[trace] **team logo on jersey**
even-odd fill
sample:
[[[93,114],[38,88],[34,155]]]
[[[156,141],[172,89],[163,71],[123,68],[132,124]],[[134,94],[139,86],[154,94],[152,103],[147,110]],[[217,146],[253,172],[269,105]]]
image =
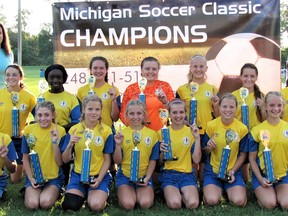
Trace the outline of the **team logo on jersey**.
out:
[[[190,140],[189,137],[183,137],[183,139],[182,140],[184,145],[187,146],[190,144]]]
[[[25,111],[27,106],[25,105],[27,104],[20,104],[19,106],[19,110],[23,112]]]
[[[209,91],[205,91],[205,96],[210,98],[211,96],[211,92]]]
[[[102,96],[103,101],[104,100],[108,100],[110,97],[111,96],[107,93],[103,93]]]
[[[98,136],[96,138],[95,136],[94,143],[96,146],[101,146],[103,142],[103,141],[102,137]]]
[[[149,137],[145,137],[144,139],[144,143],[149,146],[150,144],[151,146],[152,141],[153,140]]]
[[[285,130],[283,131],[284,137],[288,138],[288,130]]]
[[[66,107],[67,106],[67,102],[65,101],[60,101],[59,104],[61,107]]]

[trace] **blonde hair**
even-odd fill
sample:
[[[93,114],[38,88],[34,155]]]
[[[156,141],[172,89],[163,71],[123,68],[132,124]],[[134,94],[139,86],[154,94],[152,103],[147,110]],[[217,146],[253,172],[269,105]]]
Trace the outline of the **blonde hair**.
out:
[[[201,59],[205,61],[207,64],[207,61],[205,57],[201,55],[197,54],[197,55],[192,56],[189,62],[191,67],[192,60],[193,61],[196,59]],[[190,82],[194,81],[193,80],[193,75],[190,69],[189,70],[189,71],[187,75],[188,81],[187,85],[189,86]],[[206,74],[204,75],[205,77],[206,80]]]
[[[146,124],[147,122],[146,118],[147,116],[146,106],[145,105],[141,100],[137,99],[133,99],[131,100],[127,103],[127,105],[125,111],[125,118],[127,122],[128,119],[127,118],[129,110],[130,107],[134,105],[141,107],[144,114],[144,119],[143,124]]]
[[[267,93],[264,99],[265,105],[267,105],[269,101],[269,98],[272,96],[276,96],[281,98],[283,104],[283,108],[282,112],[280,116],[280,118],[282,118],[284,114],[285,102],[282,94],[278,91],[271,91]]]
[[[177,105],[182,104],[184,107],[185,113],[186,111],[186,107],[185,102],[178,98],[175,98],[169,102],[168,105],[168,110],[170,114],[171,108],[172,105]]]
[[[56,111],[54,104],[50,101],[43,101],[39,103],[38,103],[35,108],[36,116],[37,119],[37,113],[40,108],[46,108],[50,110],[52,114],[57,112]],[[53,117],[52,122],[55,123],[55,119]]]

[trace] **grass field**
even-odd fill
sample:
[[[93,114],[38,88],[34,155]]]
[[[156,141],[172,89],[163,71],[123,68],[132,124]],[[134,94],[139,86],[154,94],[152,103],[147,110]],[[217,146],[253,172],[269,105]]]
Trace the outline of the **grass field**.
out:
[[[108,201],[107,208],[102,212],[97,215],[114,216],[119,216],[123,215],[128,216],[136,215],[163,216],[167,215],[172,216],[200,215],[209,216],[228,216],[226,215],[241,216],[249,215],[262,216],[287,215],[287,212],[284,212],[279,208],[269,211],[260,208],[257,203],[255,197],[252,192],[250,183],[248,183],[248,200],[246,208],[239,208],[227,203],[224,198],[221,204],[215,207],[211,207],[205,206],[202,202],[198,209],[194,210],[180,209],[182,210],[169,210],[166,206],[161,195],[157,195],[155,198],[155,205],[149,210],[142,210],[138,208],[132,211],[128,212],[119,208],[115,188],[112,186],[110,195]],[[84,216],[94,214],[88,209],[84,207],[78,212],[66,212],[62,211],[59,200],[53,208],[49,210],[39,210],[33,211],[25,209],[23,195],[19,191],[24,185],[23,180],[21,183],[13,185],[9,183],[7,189],[7,193],[5,199],[0,201],[0,216],[3,215],[35,216],[54,215],[82,215]],[[39,79],[39,70],[47,67],[40,66],[34,67],[24,67],[25,75],[25,82],[29,90],[36,96],[39,94],[38,87],[37,87]]]

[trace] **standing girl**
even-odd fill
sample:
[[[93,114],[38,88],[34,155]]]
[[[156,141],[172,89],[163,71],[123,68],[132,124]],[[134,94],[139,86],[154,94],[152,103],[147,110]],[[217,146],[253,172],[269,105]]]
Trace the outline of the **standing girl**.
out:
[[[158,160],[159,154],[159,147],[157,133],[143,125],[147,116],[144,103],[139,100],[132,100],[127,103],[125,114],[126,117],[130,126],[126,127],[122,132],[118,132],[114,137],[116,144],[116,148],[113,156],[115,163],[119,165],[119,167],[116,176],[116,181],[117,193],[119,201],[119,205],[126,210],[130,210],[134,208],[136,204],[139,204],[140,208],[149,208],[153,205],[154,199],[154,192],[151,177],[156,165],[156,160]],[[133,183],[129,182],[131,157],[131,152],[134,147],[132,137],[133,131],[136,131],[140,134],[141,140],[137,147],[140,152],[140,159],[139,177],[143,178],[143,183]]]
[[[141,76],[147,79],[147,84],[145,90],[144,88],[144,93],[146,96],[147,123],[147,126],[157,132],[162,126],[159,116],[159,109],[162,108],[167,107],[169,101],[174,98],[174,94],[170,84],[164,81],[158,80],[160,65],[159,61],[153,57],[147,57],[142,60],[141,65]],[[120,115],[120,119],[125,125],[129,125],[129,120],[127,120],[125,115],[126,111],[126,107],[128,103],[131,99],[138,99],[138,95],[140,94],[140,90],[138,84],[139,83],[133,83],[127,87],[124,93],[123,97],[121,110]]]
[[[26,184],[25,200],[24,200],[26,208],[32,209],[45,208],[43,209],[51,208],[54,204],[59,196],[59,192],[63,185],[64,177],[61,167],[62,163],[61,153],[60,151],[59,144],[64,141],[65,132],[64,128],[53,123],[55,116],[55,109],[54,104],[48,101],[43,101],[45,102],[38,103],[36,107],[36,113],[37,123],[26,126],[23,133],[24,135],[22,139],[23,164],[26,174],[25,182]],[[42,185],[37,184],[33,175],[30,162],[29,154],[31,149],[38,153],[40,164],[44,179],[48,181]]]
[[[112,177],[108,171],[111,161],[111,155],[113,152],[113,135],[110,127],[102,123],[101,112],[103,105],[101,99],[95,95],[90,95],[85,97],[82,104],[82,113],[81,122],[72,127],[66,137],[64,144],[61,149],[63,150],[62,158],[64,163],[70,161],[74,154],[74,166],[71,172],[70,182],[67,187],[62,207],[65,210],[71,210],[76,211],[81,208],[86,198],[88,206],[94,211],[100,211],[105,208]],[[88,130],[93,131],[92,140],[88,147],[92,150],[90,168],[90,175],[92,179],[90,185],[84,184],[80,182],[80,177],[82,166],[82,153],[86,146],[85,132]]]
[[[284,109],[284,101],[280,92],[272,91],[267,94],[265,98],[265,107],[267,114],[267,120],[252,129],[249,146],[250,150],[249,155],[249,159],[252,170],[252,185],[259,204],[262,208],[272,209],[276,207],[277,203],[284,209],[288,210],[288,199],[287,195],[288,191],[288,145],[287,147],[288,139],[288,123],[281,119]],[[267,181],[267,174],[265,171],[263,151],[265,147],[263,142],[261,140],[261,130],[268,130],[270,134],[268,145],[268,147],[271,151],[273,164],[274,173],[277,179],[281,179],[281,181],[275,183]]]
[[[226,93],[220,98],[219,107],[220,116],[217,118],[207,123],[206,131],[202,142],[202,146],[209,155],[205,165],[204,174],[204,200],[206,204],[212,206],[218,204],[221,199],[223,189],[227,191],[228,199],[235,205],[240,207],[245,206],[247,200],[245,184],[242,176],[241,167],[244,162],[247,155],[248,145],[248,130],[245,125],[235,118],[237,107],[237,100],[231,93]],[[228,182],[224,182],[217,178],[222,152],[227,143],[226,141],[225,143],[227,130],[233,130],[233,138],[229,144],[231,150],[227,168],[229,178]]]
[[[184,122],[186,114],[186,110],[185,103],[178,99],[174,99],[169,104],[169,114],[172,122],[171,126],[169,126],[171,142],[172,155],[177,157],[178,161],[165,161],[163,170],[160,174],[159,179],[162,184],[161,187],[164,191],[164,197],[169,208],[176,209],[181,208],[182,200],[186,207],[187,208],[197,208],[199,204],[199,198],[197,186],[197,179],[195,174],[195,170],[192,165],[192,157],[194,163],[199,164],[201,157],[201,151],[199,130],[195,124],[191,125],[190,127],[186,126]],[[160,156],[160,163],[163,162],[164,156],[164,152],[167,151],[167,144],[161,141],[160,148],[161,153]],[[159,131],[160,136],[160,140],[164,140],[161,136],[161,131]]]
[[[23,82],[24,77],[24,73],[22,67],[16,64],[12,64],[7,67],[5,71],[5,80],[7,84],[6,88],[0,90],[1,99],[0,97],[1,104],[0,107],[0,130],[1,132],[9,135],[12,139],[16,150],[18,155],[17,164],[18,164],[16,172],[10,175],[13,183],[19,182],[21,180],[23,173],[21,146],[22,139],[21,139],[24,128],[27,123],[28,116],[34,108],[36,104],[36,99],[29,91],[25,90],[25,86]],[[12,102],[11,93],[15,92],[19,94],[19,98],[18,102],[15,107],[19,109],[19,133],[20,131],[19,137],[12,137],[12,110],[14,106]]]

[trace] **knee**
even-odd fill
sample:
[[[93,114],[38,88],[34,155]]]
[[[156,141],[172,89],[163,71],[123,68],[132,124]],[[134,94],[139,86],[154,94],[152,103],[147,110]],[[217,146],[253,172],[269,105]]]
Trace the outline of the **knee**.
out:
[[[288,210],[288,202],[279,202],[280,207],[284,210]]]
[[[92,200],[94,201],[90,201],[89,204],[88,204],[91,210],[97,212],[101,211],[105,208],[106,204],[105,200],[104,202],[99,200]]]
[[[185,207],[188,209],[196,209],[197,208],[199,204],[199,200],[190,200],[189,202],[185,202]]]
[[[211,196],[207,197],[204,195],[204,200],[205,204],[206,204],[210,206],[214,206],[219,204],[220,200],[218,197],[214,196],[215,197]]]
[[[181,207],[181,203],[182,205],[181,201],[176,200],[173,200],[166,202],[168,207],[172,209],[180,209]]]
[[[138,204],[139,203],[140,208],[144,209],[148,209],[152,207],[153,203],[153,199],[151,199],[147,197],[145,198],[144,198],[140,200],[139,200]]]
[[[31,209],[38,209],[39,208],[39,204],[38,200],[28,199],[30,200],[25,200],[25,204],[26,208]]]
[[[269,209],[270,209],[270,210],[275,208],[277,205],[276,200],[268,200],[265,202],[261,202],[258,200],[259,205],[264,208]]]
[[[122,200],[119,202],[120,206],[126,210],[129,210],[127,211],[134,209],[136,202],[131,199],[127,200]]]
[[[230,200],[235,206],[240,207],[244,207],[246,205],[247,201],[246,197],[244,198],[238,197],[233,198],[235,199]]]
[[[84,198],[78,195],[69,193],[66,193],[64,199],[63,204],[62,202],[62,207],[64,211],[69,210],[76,211],[80,210],[80,209],[82,206],[84,202]]]
[[[54,199],[53,201],[51,197],[48,198],[47,196],[45,199],[40,199],[40,207],[43,209],[48,209],[52,207],[54,203]]]

